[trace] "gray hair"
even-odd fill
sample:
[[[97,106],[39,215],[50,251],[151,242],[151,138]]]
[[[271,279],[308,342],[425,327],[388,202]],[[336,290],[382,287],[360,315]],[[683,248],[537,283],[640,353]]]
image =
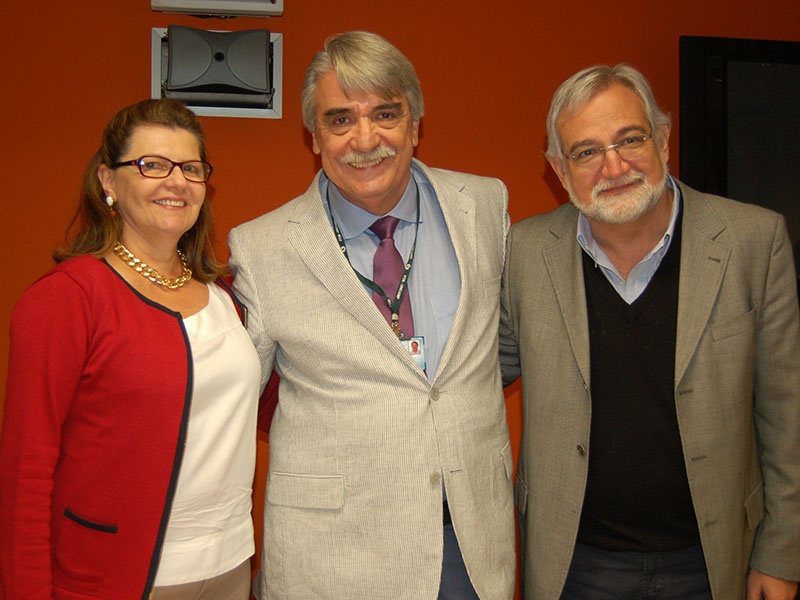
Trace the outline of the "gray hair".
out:
[[[613,85],[620,84],[630,88],[642,101],[646,116],[657,144],[663,142],[663,127],[671,125],[671,118],[659,108],[647,79],[637,70],[626,64],[619,64],[613,67],[605,65],[592,66],[576,73],[561,84],[553,96],[547,119],[547,128],[548,144],[546,155],[549,160],[564,161],[563,143],[558,132],[557,121],[563,111],[573,111]]]
[[[318,80],[330,71],[335,71],[339,83],[345,94],[372,93],[384,99],[406,96],[413,121],[419,120],[424,114],[424,103],[419,81],[412,64],[401,52],[384,38],[372,32],[354,31],[332,36],[326,40],[323,51],[317,53],[307,68],[302,93],[303,124],[313,134],[316,126],[316,88]]]

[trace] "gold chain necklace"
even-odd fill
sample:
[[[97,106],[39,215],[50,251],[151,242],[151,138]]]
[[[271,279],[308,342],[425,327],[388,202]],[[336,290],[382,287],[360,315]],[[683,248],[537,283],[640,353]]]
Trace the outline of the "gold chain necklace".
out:
[[[191,279],[192,275],[192,271],[188,268],[186,256],[179,250],[177,252],[182,265],[182,274],[176,278],[168,278],[163,276],[136,257],[121,243],[117,242],[113,249],[114,253],[121,258],[123,262],[138,273],[152,282],[170,289],[178,289]]]

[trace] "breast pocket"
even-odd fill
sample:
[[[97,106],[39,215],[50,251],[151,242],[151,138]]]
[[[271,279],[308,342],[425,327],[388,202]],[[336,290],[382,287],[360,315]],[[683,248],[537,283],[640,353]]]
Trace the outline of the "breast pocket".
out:
[[[720,342],[726,339],[737,336],[744,333],[751,332],[755,335],[757,313],[755,307],[748,312],[720,322],[715,322],[710,325],[710,332],[715,343]]]

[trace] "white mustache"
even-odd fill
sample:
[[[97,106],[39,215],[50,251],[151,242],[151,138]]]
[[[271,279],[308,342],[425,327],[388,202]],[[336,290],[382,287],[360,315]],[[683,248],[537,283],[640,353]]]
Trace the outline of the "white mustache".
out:
[[[593,195],[597,196],[599,194],[607,190],[615,187],[627,185],[637,182],[646,181],[646,175],[642,172],[630,172],[621,177],[613,180],[598,182],[593,188]]]
[[[367,153],[356,151],[352,151],[339,158],[339,161],[343,164],[351,164],[358,165],[393,157],[396,155],[396,149],[386,146],[379,146]]]

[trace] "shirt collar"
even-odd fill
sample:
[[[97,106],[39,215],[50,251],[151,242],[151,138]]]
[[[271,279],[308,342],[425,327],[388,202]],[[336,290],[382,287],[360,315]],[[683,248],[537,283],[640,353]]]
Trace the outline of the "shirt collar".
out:
[[[343,236],[346,240],[354,238],[366,231],[379,217],[357,206],[345,199],[338,189],[323,172],[320,183],[320,189],[323,199],[327,196],[333,216]],[[417,186],[413,175],[400,200],[388,214],[408,223],[416,223],[417,205]]]

